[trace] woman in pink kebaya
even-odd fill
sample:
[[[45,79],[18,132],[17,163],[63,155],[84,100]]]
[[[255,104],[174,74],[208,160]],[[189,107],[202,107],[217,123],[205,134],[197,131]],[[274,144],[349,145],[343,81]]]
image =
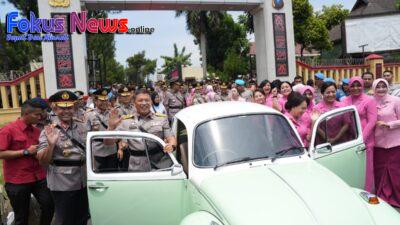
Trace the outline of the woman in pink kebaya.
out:
[[[285,109],[286,111],[285,116],[292,121],[292,122],[296,128],[306,148],[309,146],[309,135],[311,131],[311,120],[309,120],[305,121],[303,116],[307,109],[307,101],[306,97],[297,92],[293,92],[288,96],[287,101],[285,104]]]
[[[343,104],[346,106],[354,105],[357,109],[361,122],[363,139],[366,146],[366,177],[365,190],[372,192],[374,191],[373,160],[373,151],[375,139],[374,131],[377,120],[377,109],[375,101],[370,97],[364,93],[364,85],[363,81],[361,77],[354,77],[350,79],[349,85],[350,91],[350,95],[343,100]]]
[[[328,142],[332,144],[340,143],[347,139],[346,135],[349,128],[348,122],[346,116],[337,116],[327,121],[327,134],[324,133],[324,131],[319,130],[319,134],[317,138],[316,143],[321,143]],[[337,88],[335,83],[331,82],[326,82],[322,84],[321,89],[322,97],[323,97],[322,101],[315,106],[313,111],[320,113],[318,114],[323,114],[332,110],[343,107],[342,103],[336,101],[336,94]]]
[[[288,97],[292,92],[292,87],[290,83],[286,81],[285,81],[281,83],[280,88],[280,94],[283,96],[278,99],[280,107],[281,108],[281,112],[284,113],[286,112],[285,105],[288,99]]]
[[[374,93],[374,99],[376,103],[378,113],[375,131],[374,163],[374,171],[376,194],[381,198],[390,204],[395,207],[400,207],[400,98],[388,94],[389,89],[389,85],[387,81],[383,79],[378,79],[373,82],[372,89]]]

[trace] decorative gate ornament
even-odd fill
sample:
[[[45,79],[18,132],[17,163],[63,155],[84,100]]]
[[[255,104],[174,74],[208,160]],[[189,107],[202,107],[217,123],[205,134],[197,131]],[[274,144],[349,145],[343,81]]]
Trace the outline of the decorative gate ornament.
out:
[[[284,4],[284,1],[282,0],[273,0],[272,3],[273,7],[278,10],[283,8]]]
[[[70,5],[70,0],[49,0],[49,5],[53,7],[69,7]]]

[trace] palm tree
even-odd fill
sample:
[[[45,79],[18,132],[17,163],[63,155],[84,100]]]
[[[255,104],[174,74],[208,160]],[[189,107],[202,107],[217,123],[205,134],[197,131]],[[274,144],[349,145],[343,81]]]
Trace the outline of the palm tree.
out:
[[[195,36],[197,40],[196,39],[197,44],[200,39],[200,49],[202,58],[203,76],[205,80],[207,72],[207,55],[206,50],[207,44],[206,33],[208,28],[214,26],[218,26],[223,16],[224,12],[218,11],[176,11],[176,17],[184,15],[186,16],[186,20],[187,30],[189,30],[191,34]]]
[[[184,46],[180,52],[175,42],[174,44],[174,54],[172,57],[168,56],[161,56],[162,59],[164,59],[164,66],[163,64],[161,73],[165,74],[168,76],[175,70],[181,66],[190,66],[191,62],[190,57],[191,57],[191,53],[187,54],[185,54],[186,49]]]

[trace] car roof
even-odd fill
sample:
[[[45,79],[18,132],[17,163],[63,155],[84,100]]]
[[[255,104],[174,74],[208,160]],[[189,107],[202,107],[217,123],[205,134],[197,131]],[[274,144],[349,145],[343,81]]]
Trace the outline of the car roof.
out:
[[[202,104],[191,106],[181,110],[176,114],[176,118],[177,118],[181,121],[187,126],[189,125],[194,126],[202,122],[216,118],[231,116],[236,115],[258,113],[269,113],[280,114],[279,112],[269,107],[262,105],[254,103],[244,102],[239,102],[227,101],[225,102],[218,102]]]

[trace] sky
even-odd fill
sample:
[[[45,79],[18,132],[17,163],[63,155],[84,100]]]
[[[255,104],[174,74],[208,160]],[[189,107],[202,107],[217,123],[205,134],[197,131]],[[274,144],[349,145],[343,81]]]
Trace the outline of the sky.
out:
[[[175,11],[123,11],[117,14],[112,14],[108,16],[111,18],[128,18],[128,27],[130,28],[142,26],[155,28],[153,35],[133,35],[121,34],[115,35],[116,49],[116,60],[126,67],[126,59],[136,53],[144,50],[146,53],[146,57],[152,59],[157,59],[157,67],[160,68],[164,61],[159,57],[165,55],[169,56],[173,55],[173,44],[176,43],[179,49],[186,47],[186,53],[192,53],[191,60],[193,66],[200,66],[200,53],[198,45],[195,45],[193,41],[193,37],[186,29],[186,23],[184,17],[175,18]],[[342,4],[349,9],[353,6],[356,0],[309,0],[315,10],[321,10],[323,5]],[[0,20],[4,21],[7,13],[11,11],[15,11],[15,8],[5,0],[0,0]],[[230,12],[235,20],[242,12]],[[247,37],[251,40],[253,36]]]

